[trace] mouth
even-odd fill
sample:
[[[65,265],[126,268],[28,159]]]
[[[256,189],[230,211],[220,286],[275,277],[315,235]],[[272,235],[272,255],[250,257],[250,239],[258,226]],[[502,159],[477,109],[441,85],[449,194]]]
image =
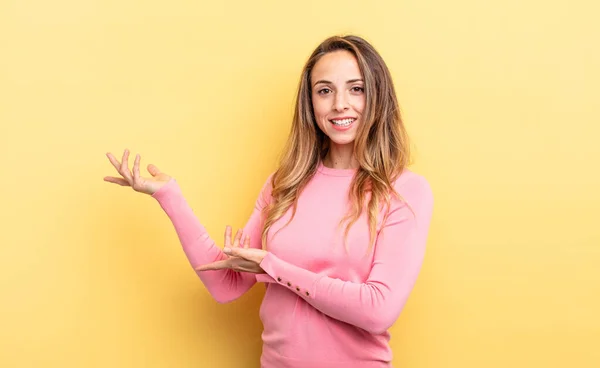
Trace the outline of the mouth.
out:
[[[329,120],[333,127],[339,130],[344,130],[350,127],[357,119],[355,118],[342,118],[340,119],[333,119]]]

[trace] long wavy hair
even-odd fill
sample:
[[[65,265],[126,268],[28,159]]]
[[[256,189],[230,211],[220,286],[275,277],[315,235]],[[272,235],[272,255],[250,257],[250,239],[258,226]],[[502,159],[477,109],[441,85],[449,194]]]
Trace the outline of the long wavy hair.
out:
[[[317,125],[313,110],[311,87],[311,73],[316,63],[326,54],[341,50],[349,51],[356,59],[363,78],[366,103],[354,143],[354,154],[360,166],[353,179],[349,192],[349,210],[346,216],[340,220],[340,225],[347,222],[344,234],[344,245],[351,226],[359,219],[366,206],[370,235],[369,252],[372,248],[376,238],[378,216],[385,206],[389,210],[392,195],[400,199],[392,184],[409,163],[410,150],[408,136],[402,121],[395,91],[390,72],[382,58],[372,45],[361,37],[351,35],[331,37],[322,42],[313,52],[303,68],[297,93],[295,110],[290,133],[280,160],[279,166],[272,177],[272,200],[264,210],[265,221],[262,233],[262,246],[266,247],[267,235],[271,226],[292,207],[293,211],[287,226],[295,216],[297,203],[300,193],[316,172],[320,162],[327,154],[330,140]]]

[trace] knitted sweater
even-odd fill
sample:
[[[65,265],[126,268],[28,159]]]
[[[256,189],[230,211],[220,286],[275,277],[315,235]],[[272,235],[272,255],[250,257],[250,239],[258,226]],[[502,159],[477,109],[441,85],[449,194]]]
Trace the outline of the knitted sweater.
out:
[[[394,198],[385,222],[383,210],[378,217],[376,240],[373,249],[369,251],[369,231],[367,217],[364,213],[350,229],[344,246],[343,236],[346,224],[340,227],[339,223],[348,210],[348,190],[356,170],[329,169],[320,163],[317,172],[301,193],[293,220],[285,227],[292,214],[291,209],[271,226],[267,240],[267,254],[260,265],[266,273],[256,274],[225,270],[196,272],[213,298],[223,303],[236,299],[258,282],[266,285],[266,291],[260,309],[260,317],[264,327],[261,368],[368,368],[391,367],[392,354],[389,344],[389,329],[399,316],[415,283],[422,264],[433,205],[432,191],[425,178],[407,169],[395,180],[394,187],[404,201]],[[153,195],[173,223],[184,251],[192,267],[228,258],[207,232],[186,201],[176,181],[172,179]],[[269,176],[259,195],[253,212],[243,230],[245,234],[251,234],[250,247],[261,248],[261,236],[264,220],[262,210],[271,200],[271,180]]]

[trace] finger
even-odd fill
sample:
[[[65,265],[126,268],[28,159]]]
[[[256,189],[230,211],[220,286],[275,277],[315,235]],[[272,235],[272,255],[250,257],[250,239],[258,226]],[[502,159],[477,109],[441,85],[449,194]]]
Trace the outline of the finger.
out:
[[[106,155],[111,163],[115,168],[118,172],[120,169],[120,163],[110,152],[106,154]]]
[[[239,248],[231,248],[226,254],[234,259],[236,258],[241,259],[255,263],[259,264],[261,260],[264,256],[261,257],[261,251],[257,249],[247,249],[237,247]]]
[[[225,231],[225,238],[224,245],[226,248],[231,247],[231,235],[232,231],[231,226],[227,225]]]
[[[130,186],[128,182],[124,179],[123,178],[111,177],[104,177],[104,181],[105,181],[117,184],[123,186]]]
[[[120,168],[120,174],[128,181],[130,185],[133,184],[133,181],[130,170],[129,171],[128,165],[129,151],[127,148],[124,152]]]
[[[194,268],[197,271],[218,270],[230,268],[230,263],[232,263],[228,260],[221,260],[223,261],[218,261],[208,264],[198,266]]]
[[[250,242],[250,236],[248,235],[246,235],[244,242],[244,248],[247,249],[249,248]]]
[[[248,267],[242,266],[234,269],[234,271],[240,272],[253,273],[257,274],[260,273],[264,273],[264,271],[262,268],[252,267]]]
[[[228,248],[224,249],[224,251],[227,255],[231,257],[244,258],[242,255],[243,253],[243,248],[240,248],[239,246],[237,247]]]
[[[133,178],[134,182],[135,182],[139,181],[140,177],[140,170],[139,170],[141,158],[139,154],[136,154],[136,157],[134,162],[133,171]]]
[[[161,173],[160,171],[155,165],[149,164],[147,167],[148,172],[153,176],[159,175]]]
[[[236,232],[236,237],[235,235],[233,246],[234,248],[238,248],[240,245],[240,241],[242,237],[242,230],[240,229]]]
[[[240,272],[251,272],[257,268],[255,263],[251,261],[246,260],[239,258],[232,258],[231,261],[230,268],[235,271]]]
[[[249,272],[256,273],[255,269],[241,265],[237,266],[231,269],[237,272]]]
[[[242,229],[238,229],[238,231],[236,233],[233,244],[230,243],[229,245],[224,247],[223,251],[228,255],[230,255],[233,249],[236,249],[240,247],[240,241],[242,237]]]

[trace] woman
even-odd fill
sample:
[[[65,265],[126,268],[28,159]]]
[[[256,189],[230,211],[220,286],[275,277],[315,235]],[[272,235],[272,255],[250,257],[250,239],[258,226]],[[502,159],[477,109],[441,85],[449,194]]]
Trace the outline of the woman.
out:
[[[248,223],[233,239],[230,226],[225,230],[225,247],[222,251],[209,236],[186,202],[176,181],[152,165],[147,166],[152,177],[142,178],[139,171],[140,155],[136,156],[132,173],[128,167],[128,150],[124,153],[121,164],[110,152],[107,156],[122,177],[105,177],[106,181],[126,186],[150,195],[157,200],[171,220],[190,263],[212,296],[222,304],[236,299],[258,282],[266,284],[266,292],[260,310],[260,317],[264,325],[261,366],[265,368],[353,368],[390,367],[392,358],[388,330],[397,319],[412,289],[422,264],[433,204],[432,192],[426,179],[406,168],[409,156],[409,145],[389,71],[377,51],[364,39],[354,36],[329,38],[316,48],[303,69],[290,136],[278,169],[266,180]]]

